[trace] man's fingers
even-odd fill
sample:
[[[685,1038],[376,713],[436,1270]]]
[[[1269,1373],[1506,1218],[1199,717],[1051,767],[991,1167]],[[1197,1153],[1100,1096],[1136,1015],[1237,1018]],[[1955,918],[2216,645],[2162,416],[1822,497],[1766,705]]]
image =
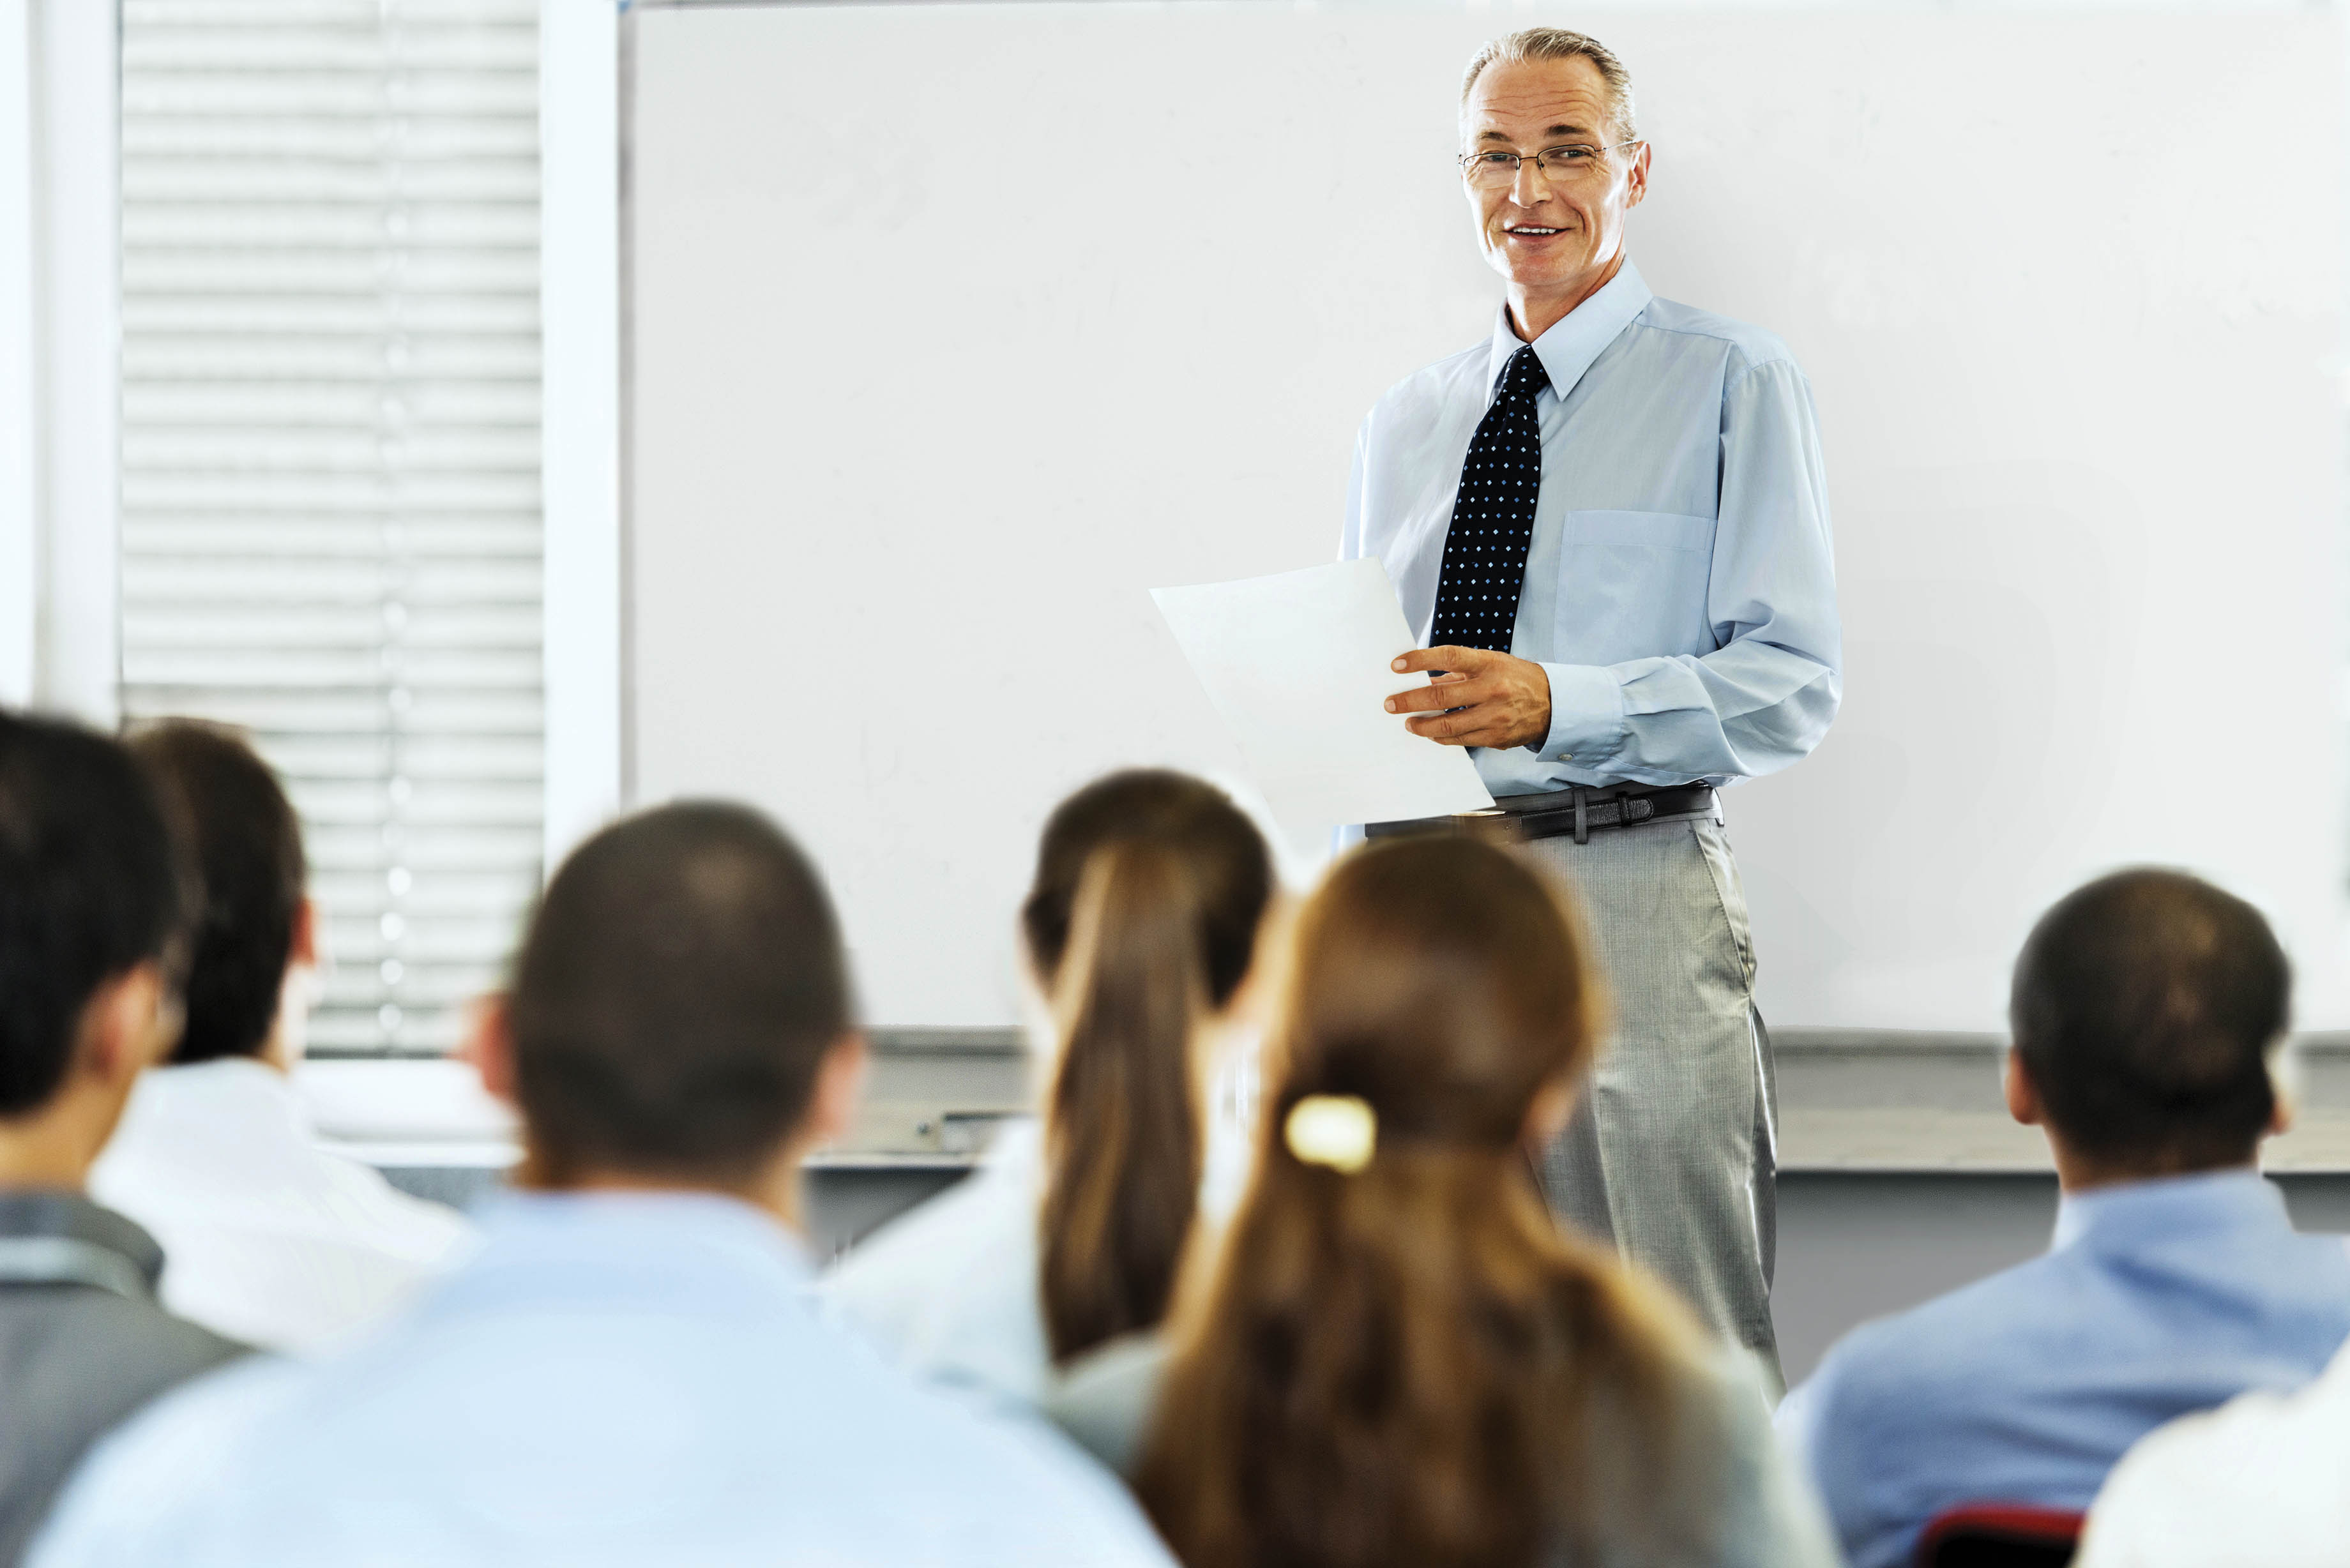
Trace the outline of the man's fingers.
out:
[[[1483,721],[1468,712],[1409,719],[1405,727],[1415,734],[1448,745],[1473,746],[1493,744],[1493,739]]]
[[[1390,712],[1426,712],[1476,706],[1493,693],[1464,676],[1459,680],[1437,682],[1399,692],[1387,700],[1386,710]]]
[[[1491,650],[1448,646],[1412,650],[1396,659],[1391,667],[1397,673],[1435,670],[1474,674],[1492,662],[1496,655]]]

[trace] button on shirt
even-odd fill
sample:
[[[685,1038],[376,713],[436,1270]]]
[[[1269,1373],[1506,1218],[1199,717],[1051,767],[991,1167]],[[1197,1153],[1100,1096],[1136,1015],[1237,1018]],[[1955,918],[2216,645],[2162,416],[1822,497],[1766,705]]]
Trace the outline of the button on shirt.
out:
[[[1534,342],[1550,383],[1537,397],[1544,472],[1511,651],[1544,665],[1551,688],[1552,727],[1540,747],[1472,753],[1495,794],[1534,793],[1575,784],[1719,783],[1766,774],[1804,756],[1825,733],[1840,701],[1840,651],[1825,484],[1810,389],[1784,345],[1766,331],[1653,296],[1628,261],[1612,280]],[[1428,643],[1446,538],[1466,452],[1519,340],[1504,308],[1491,339],[1407,378],[1376,405],[1358,433],[1341,557],[1383,559],[1417,641]]]
[[[326,1568],[328,1564],[734,1565],[1169,1565],[1139,1511],[1108,1476],[1048,1429],[989,1419],[911,1381],[815,1316],[796,1241],[760,1210],[712,1194],[598,1194],[505,1199],[484,1209],[483,1250],[380,1334],[329,1360],[236,1368],[183,1390],[103,1448],[67,1495],[30,1561],[47,1567],[170,1563],[186,1568]]]
[[[2296,1235],[2278,1191],[2248,1169],[2136,1183],[2065,1197],[2050,1252],[1910,1311],[1853,1331],[1780,1408],[1778,1428],[1820,1486],[1851,1568],[1890,1568],[1908,1562],[1919,1530],[1932,1515],[1960,1502],[1996,1501],[2085,1511],[2119,1456],[2158,1425],[2256,1389],[2292,1389],[2313,1379],[2350,1334],[2350,1253],[2341,1238]]]

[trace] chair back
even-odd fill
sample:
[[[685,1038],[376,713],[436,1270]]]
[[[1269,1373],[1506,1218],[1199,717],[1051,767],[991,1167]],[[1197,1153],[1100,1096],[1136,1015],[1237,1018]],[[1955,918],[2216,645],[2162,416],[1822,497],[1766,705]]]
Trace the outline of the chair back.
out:
[[[1920,1536],[1914,1560],[1917,1568],[2064,1568],[2073,1561],[2083,1523],[2082,1513],[2021,1504],[1970,1503],[1948,1509],[1930,1521]]]

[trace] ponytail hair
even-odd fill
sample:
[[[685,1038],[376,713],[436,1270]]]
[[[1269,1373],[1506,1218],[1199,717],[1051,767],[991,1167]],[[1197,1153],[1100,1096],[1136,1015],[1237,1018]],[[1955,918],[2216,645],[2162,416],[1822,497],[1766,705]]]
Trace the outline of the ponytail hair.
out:
[[[1192,1046],[1199,1023],[1230,1002],[1247,974],[1273,888],[1271,859],[1257,830],[1219,791],[1180,774],[1139,771],[1111,775],[1070,798],[1046,825],[1035,883],[1023,909],[1023,931],[1035,974],[1054,998],[1059,1055],[1045,1102],[1046,1185],[1040,1210],[1039,1293],[1048,1345],[1056,1364],[1163,1319],[1195,1214],[1201,1171],[1203,1116]]]
[[[1588,1068],[1602,1006],[1571,909],[1542,876],[1503,850],[1462,836],[1377,846],[1341,861],[1299,916],[1280,1016],[1266,1044],[1272,1084],[1254,1183],[1213,1265],[1185,1282],[1172,1328],[1174,1352],[1140,1455],[1136,1491],[1179,1560],[1203,1568],[1379,1568],[1396,1563],[1443,1563],[1451,1568],[1534,1568],[1551,1562],[1624,1561],[1657,1564],[1710,1560],[1712,1472],[1689,1461],[1684,1404],[1698,1337],[1676,1305],[1587,1246],[1564,1237],[1540,1199],[1522,1142],[1537,1097]],[[1315,1129],[1338,1110],[1352,1126]]]

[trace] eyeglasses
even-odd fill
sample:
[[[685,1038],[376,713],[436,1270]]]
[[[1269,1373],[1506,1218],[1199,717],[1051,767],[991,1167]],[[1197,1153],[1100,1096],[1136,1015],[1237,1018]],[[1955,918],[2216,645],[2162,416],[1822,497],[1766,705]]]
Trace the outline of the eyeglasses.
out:
[[[1575,143],[1547,148],[1531,156],[1510,151],[1492,151],[1463,154],[1457,159],[1467,182],[1481,189],[1499,189],[1515,184],[1522,163],[1532,158],[1545,181],[1554,183],[1582,182],[1604,169],[1607,152],[1643,144],[1638,139],[1604,148]]]

